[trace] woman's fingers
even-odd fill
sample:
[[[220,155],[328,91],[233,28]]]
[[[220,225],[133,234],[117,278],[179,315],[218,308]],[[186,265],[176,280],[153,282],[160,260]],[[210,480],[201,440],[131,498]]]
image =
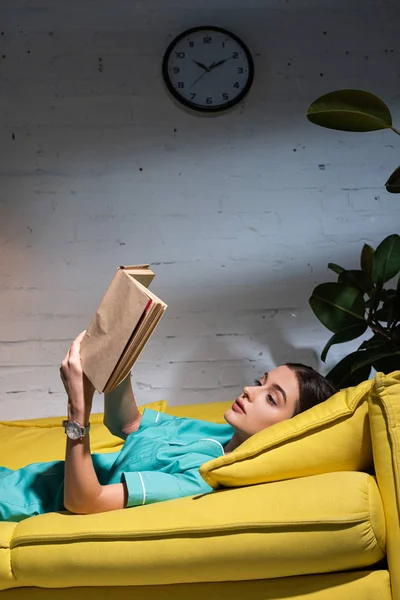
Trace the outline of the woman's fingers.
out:
[[[74,353],[74,354],[79,353],[81,343],[86,333],[86,330],[84,330],[75,338],[71,345],[69,350],[69,354]]]
[[[64,384],[67,380],[68,374],[70,372],[71,368],[76,371],[80,371],[81,369],[80,349],[81,343],[86,333],[86,330],[84,330],[75,338],[70,347],[61,364],[60,371],[60,375]]]
[[[76,338],[73,343],[75,343],[75,342],[80,344],[84,337],[86,333],[86,330],[83,330]]]
[[[94,388],[86,382],[82,368],[80,353],[81,343],[86,333],[85,329],[75,338],[61,364],[60,371],[60,376],[69,398],[73,402],[81,402],[85,395],[89,396],[91,394],[93,397]]]
[[[84,330],[75,338],[71,345],[65,358],[67,362],[71,362],[78,361],[80,364],[80,349],[81,343],[86,333],[86,330]]]

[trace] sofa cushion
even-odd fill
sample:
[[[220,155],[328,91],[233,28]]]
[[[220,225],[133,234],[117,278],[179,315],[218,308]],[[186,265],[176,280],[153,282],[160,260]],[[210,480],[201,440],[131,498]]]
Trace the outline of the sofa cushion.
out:
[[[372,443],[376,474],[385,507],[388,534],[387,539],[387,555],[391,576],[393,592],[393,598],[400,598],[400,483],[400,370],[386,377],[381,374],[376,374],[374,390],[369,400],[369,407]]]
[[[368,380],[355,387],[344,389],[324,402],[290,419],[279,423],[252,436],[233,452],[204,464],[199,470],[206,482],[214,488],[221,486],[231,487],[276,481],[327,472],[348,470],[367,471],[372,468],[372,453],[368,417],[368,405],[367,400],[373,386],[373,380]]]
[[[13,530],[8,559],[10,577],[0,582],[3,588],[15,586],[64,587],[91,585],[106,586],[153,585],[196,582],[278,578],[296,575],[331,572],[368,567],[381,559],[385,552],[385,521],[379,492],[373,477],[364,473],[343,472],[326,474],[286,481],[221,491],[199,497],[181,499],[107,513],[81,516],[64,513],[53,513],[37,516],[18,523]]]
[[[47,418],[18,421],[0,422],[0,465],[13,469],[17,469],[30,463],[54,460],[60,460],[65,458],[65,450],[66,438],[61,422],[64,417],[51,417]],[[122,446],[124,441],[117,437],[113,436],[103,424],[103,414],[92,414],[90,418],[91,426],[90,438],[92,452],[117,452]],[[158,401],[139,407],[141,414],[146,407],[165,413],[167,401]]]

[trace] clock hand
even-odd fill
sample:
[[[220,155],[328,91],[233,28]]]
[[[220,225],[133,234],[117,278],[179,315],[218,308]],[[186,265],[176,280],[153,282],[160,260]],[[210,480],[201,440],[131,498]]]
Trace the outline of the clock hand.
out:
[[[209,67],[208,68],[204,65],[203,64],[198,62],[193,59],[193,63],[194,62],[206,70],[192,83],[192,84],[188,89],[190,90],[206,73],[221,65],[233,57],[229,57],[227,58],[222,60],[218,62],[213,61]]]
[[[209,72],[209,69],[208,69],[202,73],[199,77],[197,77],[190,87],[188,89],[190,90],[204,75]]]
[[[228,57],[228,58],[221,60],[218,62],[217,63],[213,62],[211,66],[209,68],[210,71],[215,68],[223,64],[232,58],[233,57]]]
[[[200,67],[206,71],[207,71],[211,70],[208,68],[202,63],[193,59],[193,62]]]

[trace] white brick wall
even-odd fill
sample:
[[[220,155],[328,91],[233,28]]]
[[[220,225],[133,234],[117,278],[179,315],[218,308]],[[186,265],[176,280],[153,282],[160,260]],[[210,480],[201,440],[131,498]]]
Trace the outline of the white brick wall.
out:
[[[329,260],[355,268],[363,242],[374,244],[400,227],[400,203],[382,189],[385,180],[399,163],[399,139],[392,133],[348,134],[315,128],[303,118],[308,105],[319,95],[341,87],[360,87],[379,94],[388,104],[399,127],[400,5],[391,0],[247,0],[113,0],[69,0],[2,0],[0,14],[0,420],[65,413],[65,400],[57,369],[71,339],[86,326],[118,264],[150,261],[157,275],[152,288],[170,305],[167,313],[132,373],[139,403],[166,397],[171,404],[233,398],[260,371],[286,360],[300,360],[326,369],[353,346],[336,347],[327,366],[318,365],[318,356],[329,335],[309,310],[308,298],[315,285],[331,277],[325,268]],[[210,118],[190,115],[175,105],[163,88],[159,67],[167,44],[180,30],[205,23],[225,27],[242,36],[254,54],[256,73],[253,89],[242,106],[222,116]],[[102,410],[99,396],[94,410]]]

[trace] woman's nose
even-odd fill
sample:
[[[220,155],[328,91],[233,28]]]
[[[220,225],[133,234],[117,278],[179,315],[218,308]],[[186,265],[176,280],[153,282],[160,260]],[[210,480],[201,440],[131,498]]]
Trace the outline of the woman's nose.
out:
[[[249,387],[250,386],[245,386],[243,390],[243,394],[250,402],[251,400],[251,391]]]

